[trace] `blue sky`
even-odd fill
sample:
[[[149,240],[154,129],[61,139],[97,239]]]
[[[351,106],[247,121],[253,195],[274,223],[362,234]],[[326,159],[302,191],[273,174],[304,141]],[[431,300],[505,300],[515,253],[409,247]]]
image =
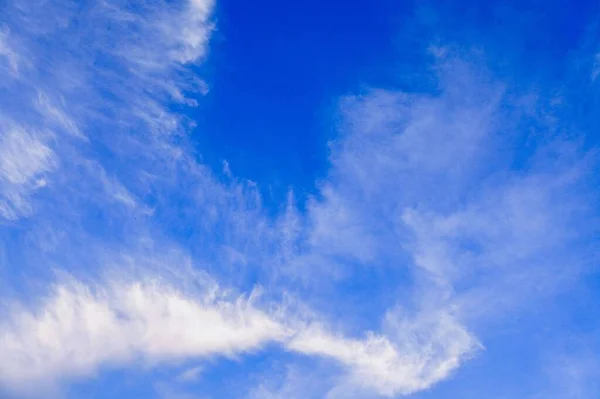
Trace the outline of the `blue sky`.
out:
[[[600,280],[598,275],[600,80],[600,10],[595,2],[456,2],[444,1],[304,2],[213,0],[19,0],[0,2],[0,398],[154,398],[158,399],[399,398],[592,398],[600,395]]]

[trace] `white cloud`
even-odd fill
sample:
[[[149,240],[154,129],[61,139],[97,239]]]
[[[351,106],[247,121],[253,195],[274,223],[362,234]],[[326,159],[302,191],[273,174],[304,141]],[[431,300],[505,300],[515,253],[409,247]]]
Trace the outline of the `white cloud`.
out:
[[[180,47],[171,54],[175,61],[182,63],[186,63],[196,61],[205,55],[207,43],[213,26],[207,23],[212,12],[214,4],[213,0],[191,0],[183,14],[185,16],[180,29],[179,37]]]
[[[58,125],[58,127],[71,134],[80,138],[86,138],[80,130],[75,122],[68,115],[64,109],[64,104],[59,105],[59,103],[64,103],[64,100],[54,102],[49,99],[48,96],[42,93],[38,93],[38,97],[36,103],[37,108],[40,114],[47,119],[46,126]]]
[[[19,56],[17,52],[13,49],[13,45],[10,43],[9,36],[9,31],[5,29],[0,29],[0,55],[1,59],[6,62],[9,68],[9,74],[14,75],[18,74],[19,65],[21,61]]]
[[[448,83],[449,88],[444,87],[440,95],[434,96],[382,90],[371,90],[364,94],[344,98],[341,103],[342,120],[339,139],[332,144],[331,169],[320,189],[321,200],[309,203],[309,221],[308,242],[311,252],[320,254],[330,264],[337,264],[340,258],[356,261],[363,265],[392,265],[405,251],[404,245],[408,235],[400,219],[403,208],[417,205],[439,209],[458,206],[466,190],[498,160],[492,149],[496,144],[495,132],[503,87],[499,84],[487,81],[457,60],[441,70],[441,80],[453,81],[449,74],[455,77],[457,88]],[[490,165],[483,165],[484,158]]]
[[[246,352],[258,350],[267,343],[278,342],[289,350],[300,354],[334,359],[347,370],[346,385],[374,391],[386,396],[411,393],[425,388],[449,375],[478,347],[476,340],[447,313],[436,312],[411,320],[400,318],[398,314],[390,313],[386,320],[389,336],[369,332],[364,339],[348,338],[329,332],[326,326],[300,320],[300,324],[292,328],[289,314],[269,314],[254,305],[251,297],[225,295],[217,286],[208,284],[200,293],[194,293],[157,279],[139,282],[88,285],[72,280],[56,285],[46,298],[29,301],[36,304],[27,306],[14,303],[7,305],[0,326],[0,385],[17,393],[36,396],[45,390],[58,388],[62,382],[91,376],[105,368],[130,366],[141,363],[149,366],[215,356],[235,357]],[[196,378],[201,369],[197,367],[188,370],[176,379],[180,382]]]
[[[202,367],[198,366],[187,369],[183,372],[176,377],[178,378],[176,378],[178,382],[192,382],[197,380],[199,379],[202,372]]]
[[[45,175],[53,170],[57,165],[54,153],[48,146],[38,138],[39,134],[32,134],[25,127],[7,125],[1,127],[2,131],[0,135],[0,215],[7,219],[16,219],[20,216],[30,214],[32,207],[29,197],[35,190],[46,185]]]
[[[552,161],[545,161],[542,168],[535,168],[524,174],[513,176],[501,181],[495,178],[482,185],[479,191],[457,210],[449,212],[406,208],[401,219],[414,232],[415,238],[407,241],[407,246],[413,253],[416,265],[428,271],[453,288],[453,295],[461,304],[463,312],[480,321],[522,307],[535,297],[551,295],[563,284],[576,280],[589,265],[584,244],[593,233],[593,228],[586,222],[592,213],[587,190],[581,183],[589,171],[584,158],[559,157]],[[508,289],[512,295],[504,295]],[[489,312],[490,306],[495,312]]]
[[[291,342],[301,351],[337,359],[348,368],[350,379],[367,385],[382,395],[406,394],[431,387],[448,376],[481,347],[478,342],[488,336],[477,337],[469,331],[486,331],[485,324],[535,303],[532,299],[550,295],[589,265],[587,255],[577,259],[573,253],[588,254],[581,243],[589,243],[593,232],[586,221],[590,214],[589,187],[584,183],[591,167],[575,144],[558,139],[537,148],[520,168],[514,166],[518,156],[512,144],[524,133],[515,127],[521,122],[531,123],[531,111],[515,112],[510,106],[515,99],[505,95],[503,85],[489,79],[483,71],[459,60],[441,60],[438,66],[440,94],[435,96],[376,90],[343,99],[340,139],[332,144],[332,168],[320,191],[320,198],[309,203],[307,239],[302,245],[303,262],[299,267],[321,269],[343,269],[333,276],[342,280],[363,277],[369,268],[385,269],[368,275],[390,275],[398,270],[407,270],[395,287],[403,287],[395,299],[415,316],[415,323],[392,323],[384,329],[386,335],[374,334],[361,341],[318,332]],[[372,312],[380,296],[392,296],[387,292],[373,290],[364,312]],[[315,284],[322,284],[322,271],[311,270]],[[340,311],[332,304],[331,314],[333,318]]]
[[[162,1],[154,4],[144,4],[140,10],[132,11],[121,1],[109,1],[104,4],[101,10],[111,19],[118,21],[125,25],[131,24],[141,31],[141,37],[148,40],[139,40],[139,38],[124,38],[123,46],[117,49],[117,53],[140,71],[147,73],[154,73],[161,72],[178,64],[193,63],[202,60],[206,52],[207,46],[213,27],[210,21],[214,5],[214,0],[187,0],[171,4]]]
[[[118,283],[105,286],[87,286],[77,282],[59,284],[33,311],[12,305],[0,325],[0,383],[10,389],[31,394],[39,394],[58,381],[92,375],[103,367],[115,367],[140,362],[150,364],[219,355],[232,356],[258,349],[267,342],[284,338],[288,332],[263,312],[254,307],[248,297],[227,298],[213,288],[196,297],[186,295],[172,286],[159,281],[145,281],[127,284]]]
[[[334,335],[315,325],[300,331],[288,344],[288,348],[301,353],[332,358],[341,363],[348,371],[346,383],[355,388],[372,390],[381,395],[390,397],[410,394],[427,388],[446,377],[459,366],[479,348],[477,340],[451,315],[442,311],[420,314],[416,320],[407,320],[394,313],[388,314],[387,320],[389,336],[369,332],[364,339],[352,339]]]
[[[5,177],[32,176],[33,169],[40,168],[38,175],[50,170],[41,163],[60,162],[62,171],[53,181],[64,182],[74,175],[81,181],[92,181],[98,178],[79,166],[89,161],[100,163],[102,171],[107,169],[97,151],[113,156],[120,161],[109,166],[131,171],[128,181],[113,181],[118,191],[107,195],[131,203],[129,186],[145,166],[164,173],[166,167],[159,162],[172,162],[181,152],[171,139],[183,130],[181,116],[170,111],[164,102],[173,100],[191,105],[196,103],[190,97],[206,91],[205,84],[185,68],[185,64],[201,61],[206,51],[211,30],[212,1],[193,0],[177,2],[158,2],[133,8],[126,2],[108,0],[76,11],[76,4],[54,1],[45,2],[44,8],[27,1],[15,2],[3,10],[6,26],[0,27],[0,61],[6,60],[8,73],[3,74],[1,85],[6,94],[0,102],[4,141],[16,143],[15,135],[5,131],[23,130],[22,142],[29,140],[31,147],[20,160],[4,153],[3,170]],[[3,216],[16,219],[35,210],[26,200],[27,194],[6,189],[2,209]],[[27,74],[17,73],[22,66],[27,68]],[[128,161],[134,162],[139,168],[131,169]],[[51,152],[47,141],[50,136],[53,143]],[[14,151],[8,147],[4,152]]]

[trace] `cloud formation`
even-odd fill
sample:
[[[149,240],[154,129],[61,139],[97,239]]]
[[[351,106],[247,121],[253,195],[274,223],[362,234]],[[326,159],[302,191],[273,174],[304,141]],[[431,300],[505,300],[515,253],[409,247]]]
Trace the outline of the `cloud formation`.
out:
[[[6,219],[13,220],[26,215],[31,212],[31,205],[29,201],[29,194],[46,185],[45,174],[51,172],[57,166],[53,152],[44,142],[40,141],[41,135],[30,134],[23,127],[11,126],[7,124],[1,138],[0,145],[0,189],[2,193],[2,200],[0,204],[0,215]]]
[[[260,186],[234,176],[226,162],[222,172],[205,165],[188,136],[195,123],[185,110],[198,106],[208,87],[197,75],[214,28],[212,0],[139,2],[109,0],[100,2],[52,1],[5,4],[0,30],[0,210],[2,288],[0,322],[0,392],[38,397],[76,381],[92,379],[108,369],[153,368],[216,358],[243,358],[255,353],[285,357],[288,373],[271,389],[260,383],[239,395],[268,398],[296,395],[337,397],[406,396],[430,389],[457,373],[462,364],[484,352],[491,325],[559,291],[590,270],[597,231],[589,222],[597,217],[591,180],[595,159],[550,116],[556,108],[511,89],[475,58],[440,46],[429,53],[433,86],[425,90],[372,88],[340,98],[337,138],[331,143],[329,170],[311,198],[301,198],[291,190],[286,203],[274,211],[263,204]],[[307,392],[306,379],[296,361],[314,363],[319,373],[314,391]],[[191,367],[169,383],[193,382],[205,365]],[[542,136],[522,153],[515,150],[534,128]]]
[[[197,298],[189,298],[163,282],[153,281],[90,287],[73,281],[53,288],[51,293],[36,304],[35,310],[16,308],[5,317],[0,332],[0,354],[3,360],[0,366],[0,378],[3,384],[16,391],[38,395],[61,380],[93,376],[101,368],[122,366],[137,361],[152,364],[216,355],[231,356],[260,348],[265,342],[282,339],[287,333],[285,329],[251,304],[249,298],[225,299],[215,286]]]

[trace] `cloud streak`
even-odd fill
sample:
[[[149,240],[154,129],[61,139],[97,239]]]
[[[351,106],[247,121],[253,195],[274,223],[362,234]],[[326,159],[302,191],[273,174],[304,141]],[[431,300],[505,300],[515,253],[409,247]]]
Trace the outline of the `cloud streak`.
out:
[[[138,361],[149,364],[218,355],[231,356],[258,349],[268,341],[282,339],[287,333],[281,326],[253,306],[249,298],[242,297],[227,299],[214,287],[196,298],[186,297],[183,293],[163,282],[155,281],[111,284],[107,286],[87,286],[75,281],[57,286],[30,311],[13,305],[13,311],[6,315],[0,331],[0,353],[3,359],[0,365],[0,379],[4,385],[16,391],[32,394],[40,394],[62,380],[92,376],[102,368],[123,366]]]

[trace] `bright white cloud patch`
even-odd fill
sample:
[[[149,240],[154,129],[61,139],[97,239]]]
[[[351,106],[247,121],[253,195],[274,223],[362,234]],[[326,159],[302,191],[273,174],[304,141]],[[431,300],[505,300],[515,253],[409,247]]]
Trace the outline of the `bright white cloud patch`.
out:
[[[479,347],[475,338],[451,316],[442,312],[421,315],[418,321],[404,321],[394,320],[392,329],[394,337],[370,333],[362,340],[336,336],[323,330],[318,326],[312,326],[299,332],[288,345],[290,349],[306,354],[331,358],[341,363],[349,372],[348,381],[351,386],[374,391],[382,395],[390,397],[400,394],[405,395],[425,389],[445,378]]]
[[[136,362],[151,364],[218,355],[231,356],[258,349],[266,342],[283,339],[287,334],[286,330],[267,315],[254,307],[247,297],[229,300],[213,289],[197,297],[189,297],[169,285],[155,281],[128,284],[114,284],[107,287],[83,285],[76,282],[56,286],[48,296],[37,303],[34,309],[13,308],[12,312],[4,315],[0,331],[0,381],[11,389],[40,392],[59,381],[92,375],[102,367],[124,366]]]
[[[369,332],[365,339],[353,339],[334,334],[318,323],[301,324],[295,328],[285,321],[291,315],[269,314],[252,305],[252,297],[227,298],[216,286],[208,286],[204,292],[192,295],[158,280],[133,283],[120,283],[92,286],[73,281],[55,286],[47,296],[36,301],[34,306],[10,305],[0,328],[0,381],[9,389],[34,396],[61,382],[92,376],[103,368],[129,367],[137,363],[149,365],[218,356],[236,356],[259,350],[267,343],[279,343],[283,348],[300,354],[330,358],[340,363],[348,372],[348,383],[359,388],[373,390],[385,396],[410,393],[423,389],[444,378],[478,347],[475,339],[448,314],[438,313],[419,316],[418,320],[401,320],[396,315],[388,314],[388,323],[395,336],[391,337]],[[197,372],[192,369],[179,378],[188,379]]]

